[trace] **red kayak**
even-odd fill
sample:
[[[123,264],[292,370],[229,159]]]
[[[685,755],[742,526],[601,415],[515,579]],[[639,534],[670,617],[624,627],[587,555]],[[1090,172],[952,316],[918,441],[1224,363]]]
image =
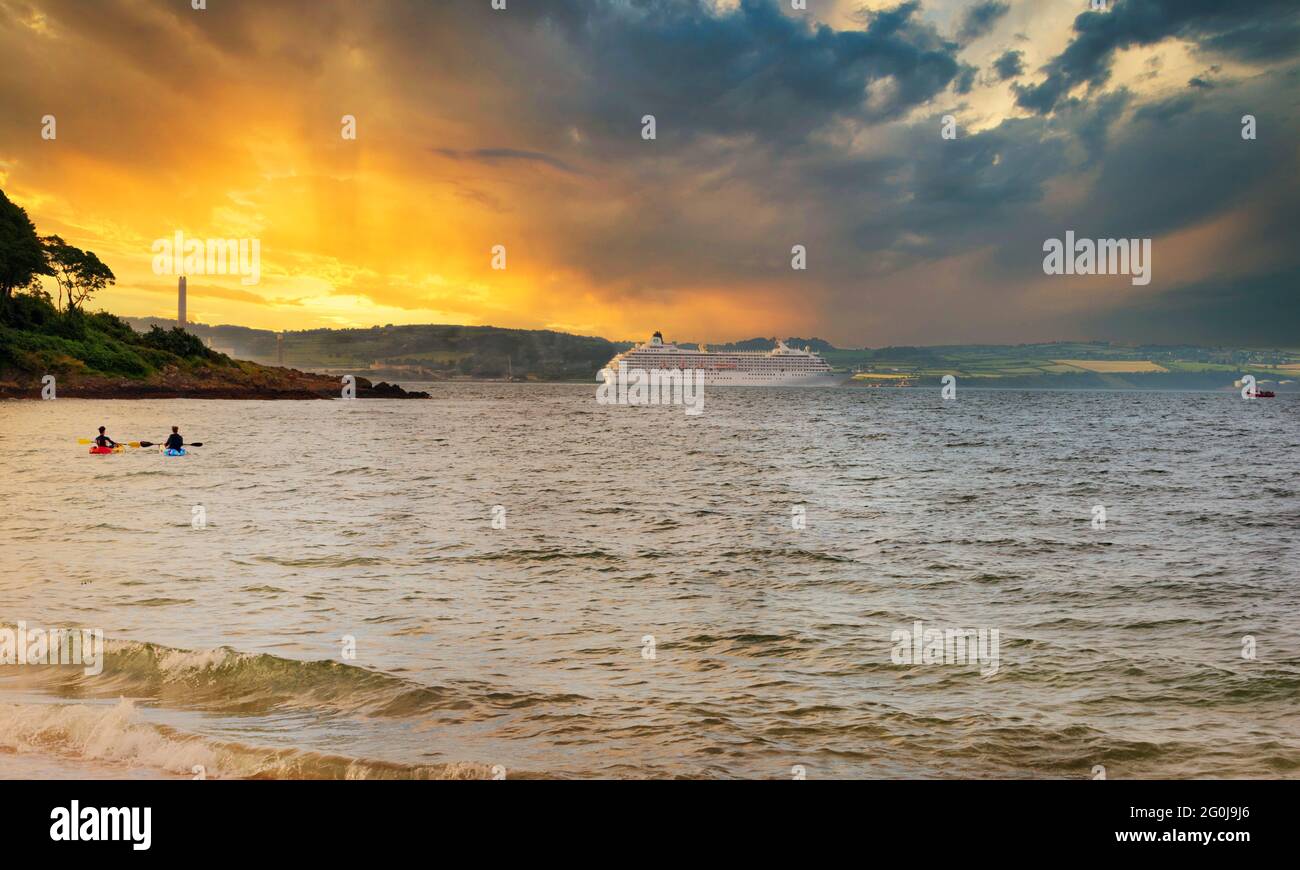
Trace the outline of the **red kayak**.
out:
[[[89,451],[90,454],[95,455],[104,455],[116,453],[122,451],[123,447],[106,447],[92,446]]]
[[[1276,394],[1272,391],[1266,390],[1261,391],[1257,390],[1249,394],[1254,398],[1274,398]]]

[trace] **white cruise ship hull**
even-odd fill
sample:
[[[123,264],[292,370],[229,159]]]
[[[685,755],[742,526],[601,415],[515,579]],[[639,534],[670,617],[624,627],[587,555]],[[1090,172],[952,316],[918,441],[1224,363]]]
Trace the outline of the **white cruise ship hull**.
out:
[[[704,384],[710,386],[756,386],[779,387],[826,387],[839,385],[845,378],[834,374],[786,375],[779,374],[761,375],[732,371],[711,371],[707,369],[700,369]]]
[[[661,333],[656,332],[650,341],[615,356],[607,365],[605,371],[613,378],[615,372],[621,372],[620,380],[625,379],[629,371],[656,372],[690,372],[706,386],[816,387],[837,385],[845,379],[833,371],[826,361],[809,349],[796,350],[775,339],[776,347],[770,351],[709,352],[706,348],[683,348],[663,341]]]

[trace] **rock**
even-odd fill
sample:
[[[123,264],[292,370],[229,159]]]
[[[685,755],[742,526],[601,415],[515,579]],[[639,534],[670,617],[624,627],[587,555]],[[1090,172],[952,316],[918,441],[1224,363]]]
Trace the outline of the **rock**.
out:
[[[357,398],[432,398],[427,392],[417,391],[410,392],[405,390],[398,385],[381,381],[377,384],[372,385],[365,379],[358,378]]]
[[[191,373],[175,370],[139,380],[88,375],[61,375],[56,383],[59,398],[140,399],[184,398],[205,399],[255,399],[278,400],[336,399],[341,397],[341,385],[337,377],[262,366],[250,370],[234,367],[204,367]],[[40,399],[42,385],[39,377],[20,372],[17,376],[6,375],[0,382],[0,398]],[[357,378],[357,398],[431,398],[427,392],[407,392],[398,385],[384,382],[374,385],[364,378]]]

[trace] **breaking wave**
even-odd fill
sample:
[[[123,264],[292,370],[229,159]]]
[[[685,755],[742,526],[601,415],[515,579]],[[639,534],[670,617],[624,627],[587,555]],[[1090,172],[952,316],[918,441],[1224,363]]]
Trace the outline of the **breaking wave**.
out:
[[[276,779],[414,779],[420,780],[491,779],[493,771],[485,765],[469,763],[411,765],[365,760],[296,749],[259,748],[189,734],[145,721],[132,700],[124,699],[115,704],[6,704],[0,707],[0,770],[4,765],[3,755],[36,753],[84,762],[101,771],[147,769],[177,777]]]

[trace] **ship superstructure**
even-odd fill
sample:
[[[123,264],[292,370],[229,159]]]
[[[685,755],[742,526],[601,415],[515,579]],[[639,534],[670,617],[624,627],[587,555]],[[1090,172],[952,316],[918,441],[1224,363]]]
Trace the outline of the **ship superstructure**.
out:
[[[734,351],[710,352],[702,344],[698,349],[684,348],[665,341],[661,333],[656,331],[650,341],[617,355],[605,367],[616,372],[622,363],[629,370],[696,370],[702,373],[703,383],[709,385],[766,386],[831,386],[842,380],[822,357],[808,348],[796,349],[777,339],[776,347],[769,351]]]

